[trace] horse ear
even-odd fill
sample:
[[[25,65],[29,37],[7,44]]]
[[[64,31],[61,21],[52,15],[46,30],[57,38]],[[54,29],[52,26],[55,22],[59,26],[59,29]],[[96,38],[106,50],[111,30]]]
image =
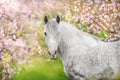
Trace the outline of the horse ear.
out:
[[[58,24],[60,22],[60,18],[57,14],[56,20]]]
[[[44,19],[45,25],[48,21],[48,17],[46,16],[45,15]]]

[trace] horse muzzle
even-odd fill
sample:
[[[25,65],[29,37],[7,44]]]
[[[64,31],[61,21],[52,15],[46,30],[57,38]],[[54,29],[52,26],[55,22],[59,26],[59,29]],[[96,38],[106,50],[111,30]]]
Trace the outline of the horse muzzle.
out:
[[[48,51],[49,56],[50,54],[50,59],[56,59],[56,55],[57,51]]]

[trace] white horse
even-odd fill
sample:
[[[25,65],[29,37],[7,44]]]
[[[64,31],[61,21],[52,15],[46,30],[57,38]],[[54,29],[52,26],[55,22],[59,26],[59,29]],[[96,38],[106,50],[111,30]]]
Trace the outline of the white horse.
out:
[[[88,79],[94,78],[94,80],[105,80],[109,78],[114,78],[115,75],[119,74],[120,70],[120,39],[119,41],[111,42],[105,42],[96,37],[92,35],[77,29],[77,28],[67,23],[60,21],[60,17],[58,15],[56,19],[54,19],[48,20],[47,16],[46,15],[44,19],[45,25],[44,30],[45,40],[48,46],[49,54],[51,58],[55,58],[56,52],[58,52],[62,60],[64,66],[64,70],[67,76],[72,79],[75,80],[90,80]]]

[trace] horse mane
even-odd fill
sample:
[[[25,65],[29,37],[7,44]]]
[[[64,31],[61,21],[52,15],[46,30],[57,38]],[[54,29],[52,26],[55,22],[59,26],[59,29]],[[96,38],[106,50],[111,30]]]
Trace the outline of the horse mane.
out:
[[[69,30],[71,30],[71,35],[73,31],[74,32],[77,32],[78,34],[78,35],[82,36],[80,35],[92,38],[96,40],[97,41],[101,41],[105,42],[105,41],[98,37],[89,33],[85,32],[81,30],[80,30],[74,26],[70,24],[65,22],[61,22],[62,26]]]
[[[80,34],[83,34],[90,37],[95,38],[93,39],[103,41],[102,39],[94,35],[87,32],[85,32],[81,30],[79,30]]]

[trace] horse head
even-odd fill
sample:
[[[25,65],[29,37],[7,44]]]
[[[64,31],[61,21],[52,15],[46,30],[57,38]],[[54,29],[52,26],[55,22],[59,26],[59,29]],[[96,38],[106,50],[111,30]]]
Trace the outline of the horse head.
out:
[[[44,19],[45,26],[44,27],[44,32],[45,40],[47,44],[48,48],[48,52],[50,56],[51,60],[52,59],[56,58],[56,53],[58,48],[59,42],[59,32],[58,28],[60,23],[60,17],[58,16],[57,15],[56,19],[50,19],[49,21],[47,16],[45,16]]]

